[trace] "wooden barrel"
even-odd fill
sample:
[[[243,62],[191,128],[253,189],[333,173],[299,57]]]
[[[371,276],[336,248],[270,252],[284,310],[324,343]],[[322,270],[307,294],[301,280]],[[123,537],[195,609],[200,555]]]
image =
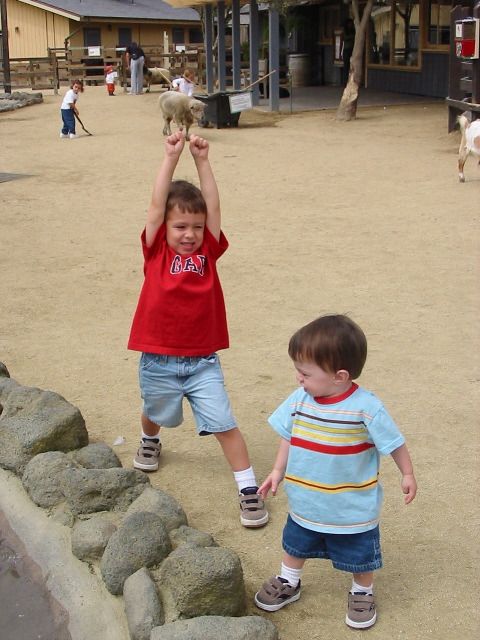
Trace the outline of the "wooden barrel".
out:
[[[291,78],[292,87],[298,87],[309,86],[311,79],[311,66],[309,54],[302,53],[288,55],[288,67]]]

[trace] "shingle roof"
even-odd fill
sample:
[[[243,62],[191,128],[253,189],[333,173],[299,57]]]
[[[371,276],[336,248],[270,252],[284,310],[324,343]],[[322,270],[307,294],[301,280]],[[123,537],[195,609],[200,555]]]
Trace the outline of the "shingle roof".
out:
[[[191,8],[174,8],[161,0],[34,0],[25,0],[27,4],[33,4],[39,7],[43,7],[48,11],[57,9],[84,18],[119,18],[151,20],[192,21],[199,21],[199,14]]]

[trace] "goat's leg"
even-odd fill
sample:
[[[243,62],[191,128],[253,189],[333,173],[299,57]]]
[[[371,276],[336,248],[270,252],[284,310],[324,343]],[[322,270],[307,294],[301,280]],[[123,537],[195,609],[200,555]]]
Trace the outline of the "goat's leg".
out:
[[[459,181],[463,183],[465,181],[464,170],[464,166],[469,153],[466,146],[466,138],[464,133],[462,131],[462,136],[459,149],[458,163]]]
[[[467,158],[469,154],[468,150],[465,147],[464,150],[459,153],[458,165],[459,175],[459,181],[463,183],[464,181],[465,183],[464,166]]]

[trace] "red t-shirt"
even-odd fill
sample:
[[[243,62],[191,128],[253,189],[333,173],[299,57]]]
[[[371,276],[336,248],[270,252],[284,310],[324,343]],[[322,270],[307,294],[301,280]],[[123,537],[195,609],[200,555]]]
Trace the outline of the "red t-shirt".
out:
[[[187,356],[197,356],[208,355],[218,350],[228,348],[229,340],[223,294],[215,263],[228,247],[228,242],[222,231],[218,242],[206,227],[203,242],[198,251],[188,256],[179,256],[166,242],[166,225],[162,224],[151,247],[146,247],[144,230],[141,237],[144,257],[144,282],[132,325],[128,346],[131,350],[168,355]]]

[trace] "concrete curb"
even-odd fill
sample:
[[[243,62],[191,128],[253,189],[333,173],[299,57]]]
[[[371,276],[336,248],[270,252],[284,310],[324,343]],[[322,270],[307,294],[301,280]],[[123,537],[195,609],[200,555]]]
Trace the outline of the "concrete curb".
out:
[[[10,472],[0,469],[0,506],[11,528],[26,547],[30,556],[41,568],[48,588],[52,595],[69,614],[69,630],[73,640],[91,640],[96,637],[105,640],[129,640],[127,621],[122,598],[112,596],[107,590],[100,576],[86,564],[74,557],[71,550],[70,530],[65,526],[55,523],[47,516],[45,511],[32,503],[23,488],[21,481]]]

